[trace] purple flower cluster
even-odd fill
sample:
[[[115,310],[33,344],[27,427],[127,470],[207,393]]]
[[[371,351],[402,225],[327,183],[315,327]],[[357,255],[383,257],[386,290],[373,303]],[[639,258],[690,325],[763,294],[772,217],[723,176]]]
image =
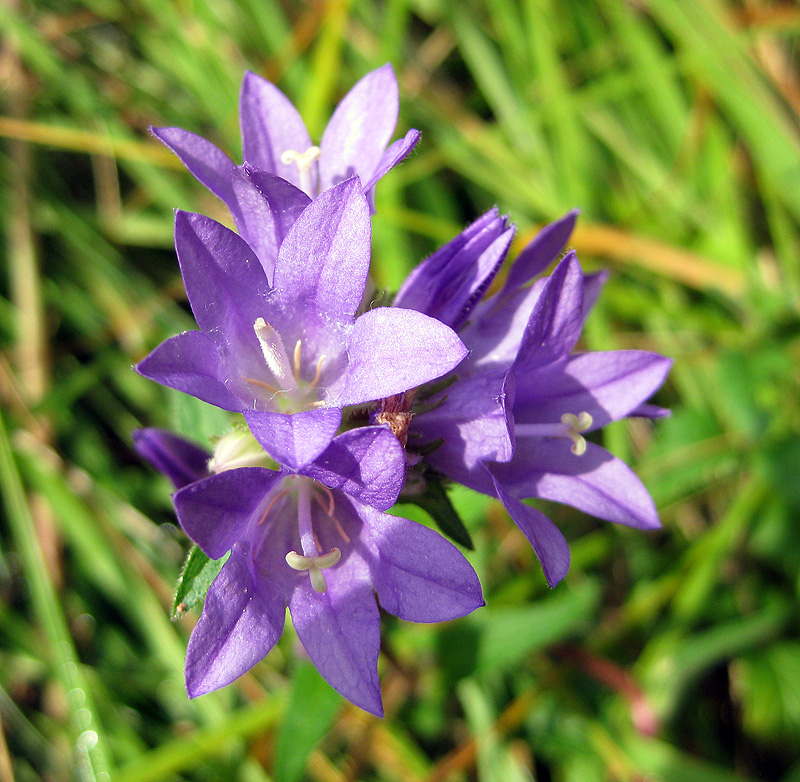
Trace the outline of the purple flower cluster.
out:
[[[563,502],[608,520],[644,529],[659,526],[652,500],[631,469],[583,435],[628,415],[656,417],[666,412],[645,403],[665,379],[670,360],[644,351],[575,352],[584,320],[602,285],[603,275],[584,275],[572,251],[559,260],[550,276],[541,275],[562,253],[575,223],[575,212],[546,228],[518,255],[499,291],[484,298],[509,249],[514,228],[493,209],[422,263],[408,278],[389,307],[371,307],[365,296],[370,259],[372,195],[376,182],[411,151],[420,136],[414,129],[390,145],[398,115],[398,89],[389,65],[368,74],[341,100],[317,148],[292,104],[275,86],[250,73],[244,79],[240,107],[244,162],[238,166],[210,142],[176,127],[153,131],[230,210],[239,234],[202,215],[176,213],[175,248],[198,329],[166,340],[136,367],[140,374],[231,412],[232,424],[211,453],[169,432],[149,428],[135,433],[136,449],[175,483],[174,505],[183,530],[210,559],[229,556],[206,595],[204,609],[189,643],[185,676],[190,697],[227,685],[265,656],[281,636],[286,608],[307,653],[328,682],[352,702],[375,714],[383,713],[377,671],[380,607],[406,620],[431,623],[463,616],[484,603],[477,576],[458,549],[430,528],[386,513],[403,493],[424,493],[429,476],[442,476],[499,499],[535,549],[550,586],[564,577],[570,564],[567,543],[552,521],[522,500],[533,497]]]

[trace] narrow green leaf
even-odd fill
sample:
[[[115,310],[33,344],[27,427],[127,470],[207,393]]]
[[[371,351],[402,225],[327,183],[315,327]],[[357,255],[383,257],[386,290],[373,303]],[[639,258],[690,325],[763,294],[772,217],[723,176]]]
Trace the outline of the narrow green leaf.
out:
[[[276,782],[296,782],[301,779],[309,755],[318,741],[326,735],[342,703],[342,697],[327,684],[310,662],[303,662],[294,671],[292,690],[278,737],[274,772]]]
[[[399,501],[417,505],[429,514],[441,532],[465,548],[473,550],[474,546],[469,532],[454,507],[440,477],[433,472],[426,472],[424,476],[426,487],[424,494],[402,496]]]
[[[179,618],[188,611],[203,604],[209,588],[227,559],[227,555],[217,560],[210,559],[196,544],[191,549],[182,569],[177,585],[172,611],[172,619]]]

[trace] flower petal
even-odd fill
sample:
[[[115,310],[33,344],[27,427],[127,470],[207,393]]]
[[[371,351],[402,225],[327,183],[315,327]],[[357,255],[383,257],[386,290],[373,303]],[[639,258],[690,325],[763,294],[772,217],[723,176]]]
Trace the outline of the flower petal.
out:
[[[208,462],[211,457],[209,452],[186,439],[165,430],[154,428],[143,428],[132,432],[134,447],[137,453],[170,479],[177,489],[208,476]]]
[[[396,79],[391,65],[387,64],[367,74],[347,93],[335,110],[323,134],[320,144],[320,182],[322,191],[357,174],[363,183],[369,182],[382,160],[383,155],[396,126],[399,108],[399,93]]]
[[[285,151],[292,150],[301,154],[313,146],[310,137],[302,119],[290,100],[273,84],[251,72],[247,72],[243,81],[240,97],[240,120],[244,161],[280,177],[302,189],[299,171],[295,163],[282,163],[281,157]]]
[[[251,524],[255,523],[265,497],[274,484],[283,477],[280,472],[254,467],[230,469],[183,487],[172,496],[178,520],[186,533],[212,560],[220,558],[245,536]]]
[[[169,387],[182,391],[223,409],[239,413],[242,409],[242,403],[225,385],[225,374],[224,363],[215,344],[200,331],[187,331],[172,337],[161,344],[135,367],[136,371],[143,376]]]
[[[418,312],[390,307],[383,307],[364,313],[355,322],[348,347],[349,362],[345,374],[331,394],[338,405],[360,404],[411,389],[443,375],[458,365],[468,352],[454,331],[442,323]]]
[[[250,411],[245,412],[245,417],[254,436],[270,455],[280,463],[294,470],[300,469],[318,457],[330,444],[341,421],[341,410],[337,408],[321,408],[290,414]]]
[[[508,222],[495,207],[416,267],[407,278],[394,300],[393,306],[419,311],[436,318],[455,329],[462,325],[491,282],[504,259],[514,233],[513,227],[508,227]]]
[[[301,474],[314,478],[332,489],[339,489],[362,502],[380,510],[386,510],[394,504],[405,480],[405,453],[397,438],[387,426],[368,426],[348,431],[336,437],[322,454],[301,470]]]
[[[239,345],[245,338],[253,351],[258,351],[258,344],[253,333],[253,325],[257,318],[266,315],[265,306],[270,289],[262,266],[250,247],[242,238],[219,223],[202,215],[177,211],[175,227],[175,244],[187,294],[196,320],[202,331],[219,346]]]
[[[274,288],[287,313],[294,317],[335,324],[351,322],[363,296],[369,267],[371,233],[369,211],[359,180],[354,178],[324,192],[303,211],[289,231],[279,251],[274,274]]]
[[[240,218],[237,225],[242,236],[257,254],[268,280],[272,279],[279,248],[292,225],[310,202],[309,198],[304,192],[285,180],[271,173],[245,165],[236,168],[233,177],[233,189],[239,205]]]
[[[229,207],[236,217],[236,199],[232,190],[231,178],[234,168],[234,163],[230,158],[212,143],[198,135],[177,127],[156,128],[150,127],[151,133],[177,155],[189,171],[194,176]]]
[[[517,423],[533,423],[558,422],[564,413],[579,414],[586,410],[593,418],[591,429],[597,429],[628,415],[647,399],[662,385],[672,363],[671,359],[645,351],[628,350],[585,353],[571,356],[560,370],[549,372],[547,367],[525,376],[518,376],[519,388],[514,411]]]
[[[373,580],[381,606],[387,611],[403,619],[418,622],[440,622],[467,615],[484,604],[480,583],[473,568],[457,548],[435,531],[413,521],[387,514],[364,506],[356,508],[377,551],[377,560],[373,565]]]
[[[551,262],[556,259],[565,247],[574,228],[580,210],[574,209],[562,218],[542,228],[533,239],[520,253],[511,266],[504,287],[504,293],[517,289],[544,271]]]
[[[491,481],[482,465],[484,461],[505,462],[512,458],[514,445],[512,410],[514,403],[514,376],[501,370],[495,370],[460,379],[442,393],[445,402],[432,410],[418,414],[412,421],[410,432],[412,445],[444,441],[425,458],[435,469],[453,479],[478,491],[493,494]]]
[[[570,563],[570,553],[568,545],[563,535],[549,518],[536,509],[524,504],[508,493],[502,482],[493,476],[494,487],[498,497],[503,503],[509,514],[531,544],[542,566],[548,584],[552,587],[562,580],[568,571]]]
[[[563,439],[549,440],[537,437],[517,438],[515,458],[508,464],[493,465],[492,471],[516,496],[537,497],[567,504],[595,517],[641,529],[654,529],[660,527],[657,512],[652,499],[641,481],[625,463],[601,447],[588,441],[584,455],[576,456],[571,452],[569,442]]]
[[[282,634],[285,616],[286,598],[277,592],[272,592],[255,583],[251,570],[252,564],[247,548],[238,544],[209,589],[201,616],[191,635],[186,655],[186,686],[189,697],[199,696],[229,684],[266,656]]]
[[[369,178],[364,184],[364,192],[369,193],[379,180],[394,167],[403,161],[411,152],[421,138],[421,134],[418,130],[410,129],[403,138],[395,141],[385,150],[375,170]]]
[[[364,561],[353,553],[333,568],[325,571],[327,589],[323,594],[314,591],[308,578],[300,579],[289,602],[289,608],[295,629],[306,651],[319,672],[333,688],[356,705],[378,716],[383,716],[377,666],[380,643],[380,618],[370,579],[369,569]]]
[[[522,341],[515,366],[518,376],[535,367],[544,365],[561,357],[570,352],[580,335],[583,323],[583,274],[574,252],[570,252],[558,265],[547,281],[534,307]]]

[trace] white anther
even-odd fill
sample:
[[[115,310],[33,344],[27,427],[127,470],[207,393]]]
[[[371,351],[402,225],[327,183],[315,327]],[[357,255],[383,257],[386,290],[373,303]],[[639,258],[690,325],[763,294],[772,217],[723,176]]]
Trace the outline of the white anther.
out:
[[[269,369],[282,388],[286,389],[297,387],[285,347],[280,335],[274,328],[262,318],[258,318],[254,324],[254,330],[260,344],[263,355]]]
[[[335,547],[325,555],[309,556],[300,555],[293,551],[288,552],[285,559],[290,567],[298,571],[309,572],[310,581],[315,591],[322,593],[328,588],[322,570],[335,566],[341,558],[341,552],[339,548]]]
[[[281,158],[281,162],[285,165],[289,165],[296,162],[300,174],[309,170],[314,162],[319,159],[321,152],[320,148],[316,146],[312,146],[302,153],[294,150],[287,150],[282,153]]]

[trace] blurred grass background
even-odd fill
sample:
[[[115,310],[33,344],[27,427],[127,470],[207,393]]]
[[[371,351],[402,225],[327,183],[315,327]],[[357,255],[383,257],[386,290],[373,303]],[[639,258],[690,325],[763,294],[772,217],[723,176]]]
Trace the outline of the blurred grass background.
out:
[[[310,0],[304,3],[272,0],[4,0],[0,5],[0,195],[5,261],[0,272],[0,506],[0,778],[11,780],[149,780],[523,782],[800,780],[800,641],[798,624],[800,485],[800,241],[800,6],[763,0]],[[573,242],[586,268],[614,272],[585,332],[588,349],[647,348],[675,357],[675,368],[657,401],[675,410],[668,420],[622,422],[605,430],[605,444],[636,467],[657,500],[665,529],[646,535],[548,505],[573,546],[573,566],[564,583],[550,592],[528,545],[497,504],[458,491],[454,496],[477,543],[473,557],[489,605],[468,619],[440,626],[414,626],[385,617],[381,668],[387,719],[380,721],[343,702],[298,655],[291,631],[264,663],[223,691],[188,702],[181,682],[185,644],[195,616],[171,624],[167,613],[187,542],[172,522],[168,485],[132,454],[130,431],[141,425],[196,426],[200,412],[132,372],[131,365],[167,336],[192,326],[171,246],[173,207],[229,220],[222,207],[147,132],[148,125],[176,125],[206,135],[238,159],[237,94],[245,68],[264,74],[295,100],[317,139],[336,100],[363,74],[387,61],[394,63],[401,87],[400,135],[410,126],[424,131],[417,153],[380,183],[374,229],[374,277],[381,287],[394,288],[411,266],[494,203],[518,223],[521,238],[576,205],[583,211]]]

